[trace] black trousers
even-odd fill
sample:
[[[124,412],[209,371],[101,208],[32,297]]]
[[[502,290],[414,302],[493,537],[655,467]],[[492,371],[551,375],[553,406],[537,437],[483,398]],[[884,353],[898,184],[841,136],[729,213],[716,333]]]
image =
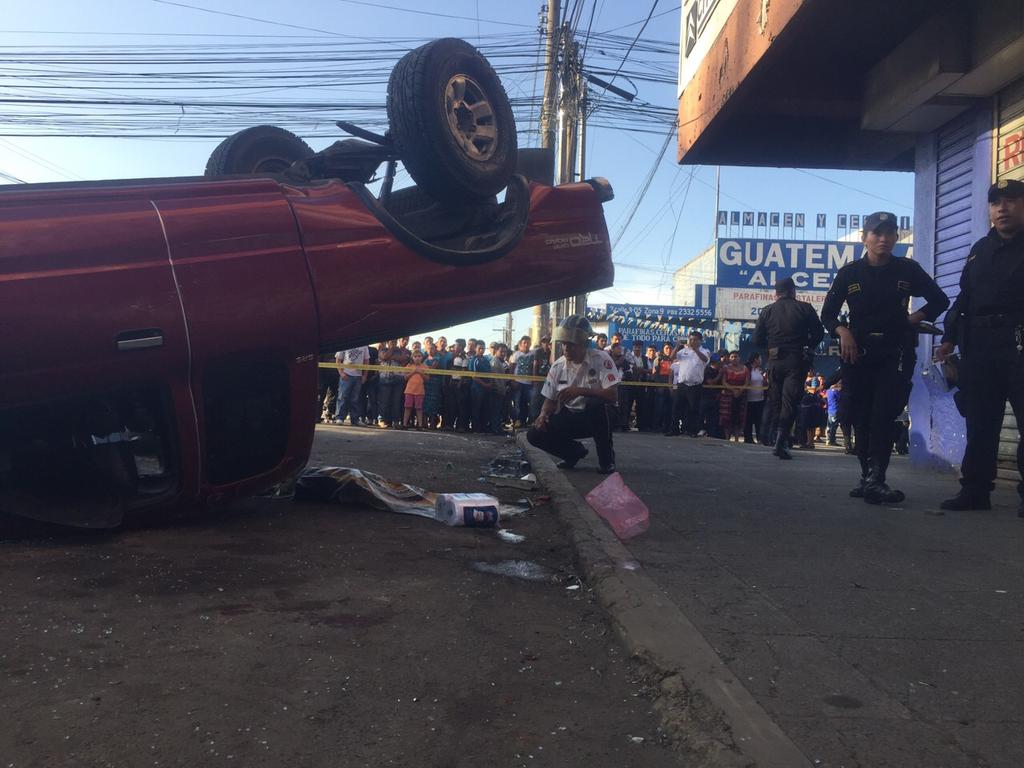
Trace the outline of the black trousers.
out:
[[[1024,360],[1016,353],[1011,360],[1004,354],[1004,360],[995,361],[987,356],[981,359],[965,357],[960,372],[967,432],[967,442],[961,469],[962,476],[961,483],[966,489],[986,495],[994,486],[993,482],[996,476],[999,439],[1007,399],[1010,403],[1019,427],[1024,424]],[[1024,441],[1018,441],[1016,455],[1017,465],[1024,478]],[[1018,484],[1018,492],[1024,498],[1024,481]]]
[[[492,411],[492,400],[496,394],[491,390],[479,385],[472,385],[470,390],[472,414],[472,431],[479,433],[491,431]]]
[[[792,431],[796,417],[799,412],[799,404],[802,397],[807,373],[809,369],[809,361],[801,352],[784,353],[768,363],[769,383],[767,408],[775,422],[775,438],[781,437],[788,438]]]
[[[583,448],[579,440],[593,437],[600,466],[607,467],[615,463],[612,433],[614,407],[602,401],[591,399],[583,411],[572,411],[564,407],[550,416],[545,431],[531,426],[526,436],[530,444],[563,460],[571,461],[579,457]]]
[[[373,378],[364,383],[361,391],[362,405],[362,412],[365,418],[369,420],[372,424],[376,425],[379,412],[378,405],[378,390],[379,382],[377,378]]]
[[[671,415],[665,431],[666,434],[679,434],[680,428],[684,434],[695,435],[700,430],[701,408],[703,385],[699,384],[692,385],[684,384],[677,384],[673,394]]]
[[[641,431],[649,431],[654,429],[655,399],[657,389],[652,387],[647,386],[642,388],[639,396],[637,399],[637,428]]]
[[[458,418],[457,429],[467,432],[470,428],[472,413],[471,382],[467,379],[463,378],[457,382],[457,406]]]
[[[765,400],[749,402],[747,402],[746,419],[744,426],[744,438],[745,442],[754,442],[755,432],[757,442],[764,442],[762,421],[765,407]]]
[[[855,451],[861,464],[862,472],[866,475],[872,463],[880,472],[883,480],[890,460],[896,429],[895,421],[906,406],[909,398],[911,381],[916,355],[913,350],[887,347],[865,347],[855,364],[843,363],[843,377],[844,397],[850,397],[850,412],[856,437]]]
[[[642,408],[642,401],[644,388],[637,386],[632,385],[620,386],[618,390],[618,422],[617,426],[627,431],[630,429],[632,415],[634,404],[636,405],[637,413],[637,420],[638,430],[641,422]]]
[[[450,377],[446,376],[443,381],[443,386],[442,390],[443,396],[442,403],[443,425],[445,429],[454,429],[456,423],[458,419],[459,408],[458,397],[458,382],[454,380]]]

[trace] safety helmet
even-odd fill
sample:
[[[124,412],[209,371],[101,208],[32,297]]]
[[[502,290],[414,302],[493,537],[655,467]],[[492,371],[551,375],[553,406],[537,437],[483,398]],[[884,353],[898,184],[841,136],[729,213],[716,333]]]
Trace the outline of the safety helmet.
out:
[[[574,314],[568,316],[560,322],[554,333],[554,341],[574,343],[577,344],[586,344],[588,340],[593,334],[592,328],[586,317],[580,315]]]

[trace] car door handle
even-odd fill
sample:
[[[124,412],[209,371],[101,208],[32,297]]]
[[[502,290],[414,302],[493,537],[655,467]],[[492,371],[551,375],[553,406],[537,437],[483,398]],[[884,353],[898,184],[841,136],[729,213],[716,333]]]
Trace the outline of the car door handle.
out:
[[[116,342],[118,351],[130,351],[149,348],[160,347],[164,345],[164,336],[162,330],[158,329],[140,329],[136,330],[124,331],[117,335]]]

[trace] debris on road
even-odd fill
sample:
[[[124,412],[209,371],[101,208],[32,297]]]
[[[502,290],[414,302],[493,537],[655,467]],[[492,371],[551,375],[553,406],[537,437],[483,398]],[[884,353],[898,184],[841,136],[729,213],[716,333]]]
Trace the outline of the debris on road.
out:
[[[537,483],[535,477],[530,473],[522,478],[508,477],[500,475],[486,475],[483,480],[498,487],[508,487],[523,490],[531,490],[537,487]]]
[[[474,493],[448,493],[437,495],[435,502],[435,517],[450,526],[481,527],[494,527],[498,524],[499,512],[499,502],[497,498],[486,494]]]
[[[438,515],[438,500],[440,496],[458,496],[485,497],[497,505],[497,520],[503,520],[522,514],[528,510],[529,504],[512,504],[500,503],[493,497],[482,494],[437,494],[412,485],[388,480],[380,475],[353,468],[341,467],[310,468],[296,481],[294,497],[295,501],[334,502],[345,504],[365,504],[374,508],[434,519],[450,524],[449,517]],[[498,521],[493,520],[488,524],[492,526]]]
[[[481,572],[533,581],[553,581],[553,574],[546,568],[532,561],[516,560],[507,560],[494,563],[481,562],[477,561],[472,564],[474,569]]]
[[[498,538],[507,543],[518,544],[524,542],[527,538],[524,536],[505,529],[499,529],[497,532]]]
[[[522,449],[516,448],[494,458],[484,469],[483,480],[498,487],[510,487],[525,490],[531,490],[537,487],[537,479],[528,461],[524,458],[525,454]]]
[[[528,461],[524,458],[524,452],[519,448],[498,456],[491,461],[487,466],[488,474],[502,474],[512,477],[518,477],[530,472],[531,467]]]
[[[585,498],[589,505],[609,524],[620,539],[630,539],[646,531],[649,524],[649,511],[647,505],[628,488],[619,473],[615,472],[588,493]]]

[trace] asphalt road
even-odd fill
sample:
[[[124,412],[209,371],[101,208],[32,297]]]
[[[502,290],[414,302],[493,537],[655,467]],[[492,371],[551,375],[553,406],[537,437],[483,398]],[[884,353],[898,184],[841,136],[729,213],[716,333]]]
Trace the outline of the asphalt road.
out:
[[[500,542],[493,531],[448,528],[434,521],[349,506],[257,499],[199,519],[99,534],[58,532],[5,519],[0,526],[0,766],[426,766],[678,766],[652,714],[649,683],[620,649],[594,599],[573,573],[572,554],[548,507],[541,506],[508,526],[528,539],[517,545]],[[506,444],[500,439],[319,427],[313,463],[360,467],[435,490],[481,491],[480,468]],[[535,582],[475,571],[473,564],[522,559],[546,568],[548,579]]]
[[[765,448],[710,440],[635,434],[616,435],[617,465],[625,481],[650,506],[650,530],[629,542],[627,547],[657,584],[695,625],[761,705],[809,757],[828,768],[1018,767],[1024,764],[1024,520],[1016,518],[1016,493],[1008,483],[995,491],[993,512],[940,513],[938,503],[956,491],[955,477],[912,469],[905,458],[894,459],[889,481],[909,496],[898,508],[874,507],[846,496],[859,474],[855,459],[832,449],[797,453],[793,462],[779,462]],[[582,494],[602,480],[587,460],[567,475]]]

